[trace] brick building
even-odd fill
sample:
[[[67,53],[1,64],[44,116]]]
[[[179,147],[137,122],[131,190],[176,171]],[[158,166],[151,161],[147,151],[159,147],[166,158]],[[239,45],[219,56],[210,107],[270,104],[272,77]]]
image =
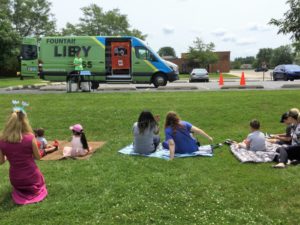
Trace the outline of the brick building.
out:
[[[217,63],[214,64],[210,64],[207,69],[209,73],[211,73],[219,71],[225,73],[230,71],[230,51],[217,51],[219,52],[215,52],[218,56],[219,59]],[[169,59],[171,58],[166,58],[166,60],[170,61],[178,65],[179,67],[179,72],[182,73],[190,73],[193,68],[189,66],[188,65],[185,59],[185,55],[188,53],[182,53],[181,56],[181,58],[177,58]]]

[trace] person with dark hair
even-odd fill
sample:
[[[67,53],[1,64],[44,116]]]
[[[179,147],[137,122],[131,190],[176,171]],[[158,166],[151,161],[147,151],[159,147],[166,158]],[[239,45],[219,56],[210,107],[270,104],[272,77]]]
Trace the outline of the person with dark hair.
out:
[[[75,124],[69,128],[72,132],[73,133],[71,143],[72,147],[64,147],[63,152],[63,156],[65,157],[67,157],[72,156],[70,157],[83,156],[88,154],[88,153],[91,149],[88,145],[88,144],[82,125],[78,124]]]
[[[288,113],[288,117],[289,123],[293,124],[294,125],[291,132],[292,136],[292,141],[291,145],[279,147],[276,151],[279,153],[278,161],[280,162],[272,167],[277,168],[285,168],[288,161],[289,160],[300,160],[300,119],[299,110],[298,112],[294,110],[290,110]]]
[[[266,149],[265,140],[265,136],[260,130],[260,123],[258,120],[254,119],[250,121],[250,130],[251,132],[247,137],[242,143],[234,143],[238,145],[238,147],[244,148],[251,151],[265,151]]]
[[[43,175],[37,166],[34,159],[40,159],[39,151],[37,146],[37,142],[34,136],[33,131],[30,125],[25,111],[23,107],[14,107],[13,111],[8,119],[0,136],[0,164],[4,164],[7,159],[10,165],[9,174],[10,182],[13,187],[12,192],[12,198],[15,203],[21,205],[29,204],[39,202],[46,198],[48,193]]]
[[[291,132],[293,128],[293,124],[291,124],[289,119],[288,118],[289,113],[287,112],[283,114],[282,114],[281,118],[280,123],[282,123],[286,125],[286,132],[281,134],[276,134],[270,135],[270,137],[271,138],[267,139],[270,143],[274,143],[282,145],[284,144],[289,145],[291,144],[292,137],[291,136]]]
[[[38,129],[34,129],[35,136],[36,138],[40,153],[41,157],[43,157],[49,153],[51,153],[57,150],[58,150],[58,146],[59,144],[57,140],[55,140],[52,146],[50,145],[48,145],[48,143],[44,135],[45,134],[45,130],[42,128],[36,128]]]
[[[140,113],[137,123],[136,121],[133,126],[134,143],[133,141],[134,152],[142,154],[149,154],[155,151],[160,142],[159,131],[159,126],[158,124],[160,119],[158,115],[154,117],[152,113],[149,111],[145,110]]]
[[[167,113],[165,123],[165,140],[163,143],[163,147],[170,150],[170,159],[174,158],[175,153],[179,153],[183,154],[186,153],[190,153],[198,151],[198,147],[196,139],[190,134],[192,133],[202,135],[212,142],[213,138],[209,136],[209,135],[199,128],[194,126],[190,122],[182,121],[176,112],[171,111]]]

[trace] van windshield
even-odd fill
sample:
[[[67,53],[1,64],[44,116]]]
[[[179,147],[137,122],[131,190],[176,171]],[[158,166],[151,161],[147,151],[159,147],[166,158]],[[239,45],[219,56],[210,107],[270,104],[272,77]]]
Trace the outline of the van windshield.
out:
[[[37,46],[35,45],[22,45],[21,52],[22,60],[32,60],[37,59]]]

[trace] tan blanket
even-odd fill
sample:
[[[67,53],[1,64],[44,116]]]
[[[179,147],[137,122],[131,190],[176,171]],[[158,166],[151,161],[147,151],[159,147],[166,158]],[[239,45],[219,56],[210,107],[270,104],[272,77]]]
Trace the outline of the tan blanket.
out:
[[[63,151],[64,147],[68,146],[71,147],[71,143],[66,141],[59,141],[59,148],[58,150],[51,153],[49,153],[40,160],[57,160],[66,159],[66,157],[63,156]],[[89,147],[93,148],[92,149],[87,155],[78,157],[67,157],[67,158],[78,159],[82,160],[85,159],[89,159],[95,151],[96,151],[102,147],[105,143],[106,142],[88,142]]]

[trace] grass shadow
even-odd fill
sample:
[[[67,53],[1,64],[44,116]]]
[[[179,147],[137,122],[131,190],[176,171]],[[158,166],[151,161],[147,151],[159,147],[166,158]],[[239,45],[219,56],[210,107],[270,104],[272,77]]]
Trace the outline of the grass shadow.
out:
[[[13,201],[11,196],[11,192],[7,192],[5,193],[1,196],[0,197],[0,211],[9,211],[17,207],[18,207]]]

